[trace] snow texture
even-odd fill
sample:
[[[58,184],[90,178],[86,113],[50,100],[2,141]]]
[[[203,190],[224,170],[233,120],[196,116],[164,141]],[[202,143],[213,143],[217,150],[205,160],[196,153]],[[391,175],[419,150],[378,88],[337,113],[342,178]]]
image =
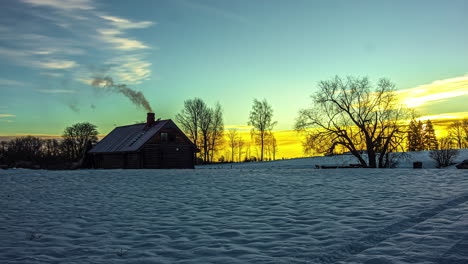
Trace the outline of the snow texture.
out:
[[[237,168],[277,168],[281,169],[290,168],[315,168],[315,165],[332,165],[347,166],[351,164],[359,164],[359,161],[352,155],[337,155],[326,157],[322,156],[306,158],[301,158],[281,160],[277,160],[265,162],[258,162],[242,163],[206,165],[199,167],[202,168],[228,168],[232,167]],[[437,163],[429,157],[429,151],[418,151],[416,152],[392,153],[390,154],[395,156],[395,160],[398,160],[397,168],[413,168],[413,162],[422,162],[423,168],[436,168]],[[454,162],[459,163],[468,158],[468,149],[461,149],[457,151],[460,153],[455,157]],[[367,156],[364,153],[363,158],[367,160]],[[450,166],[451,169],[456,169],[456,166]]]
[[[317,159],[302,159],[280,162],[250,164],[251,167],[233,166],[202,166],[194,170],[84,170],[74,171],[8,170],[0,171],[0,263],[426,263],[468,263],[468,170],[446,169],[311,169]]]

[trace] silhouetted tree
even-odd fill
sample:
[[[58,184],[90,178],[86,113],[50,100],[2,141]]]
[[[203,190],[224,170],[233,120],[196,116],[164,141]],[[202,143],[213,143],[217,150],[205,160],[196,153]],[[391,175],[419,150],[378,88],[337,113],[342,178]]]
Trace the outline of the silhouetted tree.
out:
[[[411,119],[408,129],[408,151],[420,151],[424,150],[424,142],[423,137],[424,139],[423,130],[423,123],[414,119],[412,121]]]
[[[425,124],[424,125],[424,135],[423,139],[424,145],[424,150],[433,150],[438,149],[438,142],[436,137],[434,128],[432,123],[431,120],[426,120]]]
[[[463,120],[455,122],[448,126],[449,138],[455,143],[455,147],[460,149],[462,148],[466,148],[468,145],[468,118]]]
[[[390,151],[396,137],[402,138],[405,132],[399,121],[407,117],[408,111],[401,107],[394,92],[394,84],[386,79],[381,79],[374,88],[367,78],[358,78],[348,77],[344,79],[337,76],[333,80],[319,82],[319,90],[312,96],[313,106],[308,109],[300,110],[295,129],[306,133],[307,141],[311,149],[316,144],[321,146],[321,142],[330,142],[330,150],[339,145],[350,151],[359,161],[363,167],[385,167],[385,154]],[[367,152],[368,162],[363,158],[362,145]]]
[[[264,155],[265,139],[267,135],[273,128],[278,122],[272,120],[273,116],[273,110],[272,108],[265,99],[263,101],[259,101],[256,99],[254,99],[252,109],[250,115],[248,124],[252,126],[251,135],[255,138],[257,143],[261,146],[260,153],[260,161],[264,161]]]
[[[217,102],[213,111],[213,115],[212,122],[209,133],[209,149],[210,153],[209,157],[209,161],[212,162],[214,161],[214,157],[215,153],[217,153],[223,144],[224,134],[224,127],[223,110],[220,104],[218,103]]]
[[[176,120],[180,125],[182,129],[186,132],[188,136],[201,151],[199,155],[203,158],[204,162],[209,162],[213,160],[214,152],[216,151],[223,133],[223,122],[222,109],[219,103],[213,109],[207,106],[203,100],[199,98],[195,98],[184,101],[184,107],[181,112],[176,115]]]
[[[276,160],[276,155],[278,151],[278,147],[276,138],[272,132],[271,135],[270,142],[271,148],[271,152],[273,157],[271,158],[274,160]]]
[[[33,165],[38,163],[41,157],[42,141],[40,138],[32,136],[28,136],[24,137],[16,138],[8,142],[6,155],[7,163],[11,166],[28,167],[32,167]],[[24,164],[28,162],[28,165]]]
[[[206,111],[207,107],[205,103],[199,98],[193,98],[195,99],[184,100],[184,107],[181,112],[177,114],[175,118],[187,135],[197,147],[201,147],[198,140],[200,124],[202,117]]]
[[[245,144],[245,143],[241,136],[239,136],[238,139],[237,143],[238,151],[238,162],[241,162],[242,160],[243,149]]]
[[[268,156],[269,160],[275,160],[276,158],[276,154],[278,149],[277,144],[276,138],[272,132],[271,132],[267,134],[265,141],[265,146],[266,152]]]
[[[438,149],[438,142],[435,133],[432,122],[427,119],[425,123],[412,119],[408,127],[408,151],[420,151],[427,150]]]
[[[234,162],[235,151],[238,146],[238,140],[239,136],[237,130],[235,129],[229,129],[227,134],[228,140],[228,144],[230,148],[231,155],[231,162]]]
[[[213,110],[208,107],[207,108],[206,104],[201,113],[200,123],[199,121],[200,126],[199,128],[200,134],[199,138],[200,140],[201,154],[203,155],[203,159],[205,162],[209,162],[210,152],[210,133],[213,120],[213,114],[214,116]]]
[[[77,123],[69,127],[66,127],[63,134],[63,143],[62,141],[63,148],[67,153],[70,160],[75,161],[84,158],[85,152],[87,147],[91,144],[96,144],[98,140],[97,136],[98,132],[96,126],[92,124],[87,122]]]
[[[437,162],[437,166],[438,168],[445,167],[452,165],[454,161],[454,159],[458,154],[458,150],[454,149],[453,150],[451,146],[451,142],[450,138],[442,138],[440,141],[440,148],[435,150],[431,150],[429,153],[430,157]]]

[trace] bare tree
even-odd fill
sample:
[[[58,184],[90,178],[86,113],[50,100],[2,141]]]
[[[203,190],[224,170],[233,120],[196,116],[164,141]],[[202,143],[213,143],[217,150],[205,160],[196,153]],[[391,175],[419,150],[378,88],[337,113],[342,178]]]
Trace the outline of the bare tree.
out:
[[[238,162],[242,162],[242,158],[243,150],[245,143],[241,136],[239,136],[238,139],[237,143],[238,149]]]
[[[209,162],[210,152],[210,136],[211,128],[213,120],[213,114],[214,116],[213,110],[207,107],[205,107],[202,112],[201,115],[199,131],[200,129],[200,138],[201,154],[203,155],[203,159],[205,162]]]
[[[464,120],[455,122],[450,125],[448,130],[450,139],[455,143],[456,148],[462,149],[463,148],[467,147],[468,143],[468,119],[464,119]]]
[[[277,142],[273,132],[268,132],[265,138],[265,151],[266,155],[268,158],[268,160],[274,160],[276,159],[277,147]]]
[[[271,147],[272,159],[275,160],[276,158],[276,154],[278,150],[277,142],[276,138],[273,133],[269,133],[271,134],[270,138],[270,142],[269,142]]]
[[[267,135],[273,128],[278,122],[272,120],[273,116],[273,110],[272,108],[265,99],[263,101],[259,101],[256,99],[254,99],[252,109],[250,115],[248,124],[252,126],[251,135],[255,138],[257,143],[261,146],[260,153],[260,160],[263,161],[264,159],[264,155],[265,139]]]
[[[247,142],[245,150],[245,161],[249,161],[251,158],[251,142],[249,142],[251,141]]]
[[[229,129],[227,134],[228,140],[228,144],[230,148],[231,152],[230,154],[231,158],[231,162],[234,162],[235,151],[238,146],[238,137],[239,139],[238,131],[235,129]]]
[[[200,155],[206,163],[213,161],[214,152],[217,151],[223,132],[223,124],[222,109],[219,103],[213,109],[207,106],[203,100],[199,98],[195,98],[184,101],[184,107],[182,111],[176,115],[176,119],[182,128],[193,142],[201,151]]]
[[[84,157],[86,150],[90,148],[90,145],[97,143],[98,139],[97,137],[98,133],[96,126],[92,124],[87,122],[77,123],[69,127],[66,127],[63,134],[63,142],[66,146],[67,151],[69,151],[69,158],[72,160],[78,160]]]
[[[381,79],[374,88],[367,78],[358,78],[348,77],[344,79],[337,76],[333,80],[319,82],[319,89],[312,97],[314,105],[310,108],[301,110],[296,121],[296,130],[306,133],[307,142],[313,150],[315,143],[322,148],[316,151],[324,151],[322,142],[331,142],[327,152],[332,152],[335,147],[341,146],[350,151],[359,161],[363,167],[385,167],[385,154],[390,151],[397,136],[403,137],[404,131],[399,121],[408,117],[408,111],[400,106],[394,91],[394,84],[386,79]],[[362,148],[366,150],[368,161],[364,159]]]
[[[175,119],[181,126],[183,130],[187,133],[189,137],[193,142],[198,148],[200,146],[198,140],[200,123],[204,112],[205,112],[207,107],[205,103],[199,98],[193,98],[195,99],[184,100],[184,107],[182,111],[176,115]]]
[[[451,148],[451,142],[450,138],[442,138],[440,141],[440,149],[436,150],[432,150],[429,152],[429,156],[434,160],[437,162],[437,166],[438,168],[445,167],[452,165],[454,161],[454,159],[458,154],[458,150],[454,149]]]
[[[43,145],[43,141],[40,138],[32,136],[27,136],[23,137],[15,138],[8,143],[6,155],[9,163],[29,162],[32,164],[36,164],[41,156],[41,150]],[[16,164],[13,165],[16,166]]]
[[[213,162],[215,153],[218,152],[222,145],[223,145],[224,131],[223,109],[219,103],[217,103],[213,111],[212,123],[211,127],[209,141],[210,139],[210,162]]]

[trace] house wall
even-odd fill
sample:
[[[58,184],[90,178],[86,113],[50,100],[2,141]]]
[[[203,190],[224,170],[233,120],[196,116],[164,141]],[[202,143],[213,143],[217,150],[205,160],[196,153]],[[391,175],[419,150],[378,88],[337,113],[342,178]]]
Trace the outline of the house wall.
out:
[[[94,154],[94,165],[96,168],[115,169],[125,168],[126,169],[137,169],[142,167],[139,153],[116,153],[112,154]]]
[[[97,156],[95,160],[95,164],[97,168],[116,169],[125,167],[124,166],[124,158],[122,154],[102,154]]]
[[[185,138],[177,129],[169,128],[163,128],[145,144],[142,151],[143,155],[143,167],[148,168],[194,168],[194,152],[193,145],[189,142],[187,142]],[[167,140],[163,140],[161,137],[161,133],[167,133]]]
[[[169,125],[163,128],[162,128],[149,140],[148,140],[138,152],[116,153],[111,153],[95,154],[94,156],[95,168],[116,169],[122,168],[129,169],[133,169],[146,168],[151,169],[174,168],[194,168],[194,145],[175,127]],[[166,137],[161,137],[162,132],[166,134]]]

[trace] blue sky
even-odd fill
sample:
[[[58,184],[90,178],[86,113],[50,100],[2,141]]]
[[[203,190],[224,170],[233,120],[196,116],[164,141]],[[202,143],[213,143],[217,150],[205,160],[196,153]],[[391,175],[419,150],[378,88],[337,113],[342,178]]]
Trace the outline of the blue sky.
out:
[[[437,94],[418,106],[422,114],[432,115],[468,111],[463,103],[468,97],[468,15],[468,1],[336,1],[196,0],[114,1],[81,0],[3,0],[0,15],[0,135],[29,133],[34,134],[61,134],[65,127],[77,122],[88,121],[97,125],[101,133],[106,134],[116,125],[124,125],[145,119],[145,111],[135,106],[124,96],[93,87],[89,84],[94,76],[111,76],[114,80],[144,93],[159,118],[172,118],[181,110],[184,100],[200,97],[210,105],[220,102],[224,109],[225,124],[232,126],[246,125],[253,98],[267,99],[273,107],[279,130],[291,130],[299,109],[307,107],[319,81],[338,75],[368,76],[373,80],[383,77],[389,78],[402,90],[419,89]],[[436,93],[450,87],[443,97]]]

